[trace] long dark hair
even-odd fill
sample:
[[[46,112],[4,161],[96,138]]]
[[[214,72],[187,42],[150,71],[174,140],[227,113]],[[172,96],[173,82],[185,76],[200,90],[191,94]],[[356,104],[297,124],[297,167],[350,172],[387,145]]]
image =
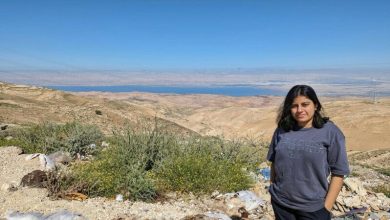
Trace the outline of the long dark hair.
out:
[[[312,126],[316,128],[322,128],[327,121],[329,121],[329,117],[324,117],[322,111],[322,106],[313,88],[307,85],[296,85],[292,87],[286,96],[284,101],[282,105],[280,106],[277,118],[277,123],[279,128],[281,128],[286,131],[289,131],[297,127],[297,123],[291,114],[291,107],[294,100],[297,96],[304,96],[311,100],[315,104],[316,108],[313,118]]]

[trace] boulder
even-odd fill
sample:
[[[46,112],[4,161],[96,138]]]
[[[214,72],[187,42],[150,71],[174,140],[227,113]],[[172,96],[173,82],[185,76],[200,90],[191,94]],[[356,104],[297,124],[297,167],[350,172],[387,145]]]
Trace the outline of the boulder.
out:
[[[362,206],[362,202],[359,196],[355,195],[353,196],[344,197],[343,199],[345,206],[349,207],[353,208],[351,207],[357,208]]]
[[[46,186],[47,182],[47,174],[43,171],[39,170],[35,170],[27,174],[22,178],[21,183],[22,186],[35,187],[39,188],[43,188]]]
[[[349,177],[351,178],[346,178],[344,181],[344,183],[348,188],[351,191],[355,193],[360,196],[365,196],[367,195],[367,191],[364,188],[361,181],[357,178]]]
[[[11,147],[7,147],[7,154],[14,155],[20,155],[24,152],[23,151],[20,147],[13,146],[9,146]]]

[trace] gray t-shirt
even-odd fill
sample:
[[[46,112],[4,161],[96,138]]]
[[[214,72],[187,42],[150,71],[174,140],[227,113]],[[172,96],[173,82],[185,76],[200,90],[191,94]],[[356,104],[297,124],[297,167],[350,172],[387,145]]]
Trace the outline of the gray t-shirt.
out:
[[[267,157],[269,161],[273,162],[276,175],[275,179],[269,190],[273,200],[283,206],[293,209],[308,212],[316,211],[324,207],[324,203],[329,184],[327,178],[330,173],[338,175],[349,175],[349,167],[346,153],[345,140],[344,136],[340,129],[333,123],[329,121],[321,128],[303,128],[286,132],[279,127],[274,133]]]

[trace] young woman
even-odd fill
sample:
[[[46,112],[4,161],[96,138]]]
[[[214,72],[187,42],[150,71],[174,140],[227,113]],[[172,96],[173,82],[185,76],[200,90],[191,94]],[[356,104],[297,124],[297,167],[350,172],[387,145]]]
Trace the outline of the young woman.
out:
[[[269,189],[271,196],[271,200],[275,215],[277,220],[311,219],[316,220],[328,220],[332,218],[330,212],[343,184],[343,177],[349,174],[349,167],[346,153],[345,140],[344,135],[338,127],[326,117],[322,116],[322,106],[315,92],[310,86],[304,85],[296,85],[289,91],[279,112],[277,120],[278,126],[274,133],[267,157],[268,160],[272,162],[271,169],[271,185]],[[327,181],[330,174],[330,182]]]

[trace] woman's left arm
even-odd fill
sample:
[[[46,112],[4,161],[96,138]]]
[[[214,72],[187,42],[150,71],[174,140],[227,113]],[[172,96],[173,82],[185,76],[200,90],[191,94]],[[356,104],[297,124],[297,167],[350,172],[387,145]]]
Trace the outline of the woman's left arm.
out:
[[[325,208],[329,211],[331,211],[334,204],[343,185],[343,176],[341,175],[336,175],[332,174],[329,187],[325,200]]]

